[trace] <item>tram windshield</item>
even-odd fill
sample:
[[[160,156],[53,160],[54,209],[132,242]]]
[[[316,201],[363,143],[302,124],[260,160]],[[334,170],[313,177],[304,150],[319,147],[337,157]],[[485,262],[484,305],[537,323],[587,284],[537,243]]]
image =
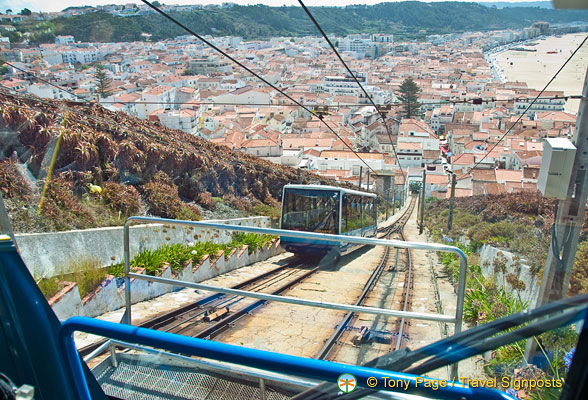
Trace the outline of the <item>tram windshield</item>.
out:
[[[286,189],[284,197],[284,202],[282,214],[282,229],[306,231],[334,234],[338,234],[339,222],[339,192],[328,190]]]

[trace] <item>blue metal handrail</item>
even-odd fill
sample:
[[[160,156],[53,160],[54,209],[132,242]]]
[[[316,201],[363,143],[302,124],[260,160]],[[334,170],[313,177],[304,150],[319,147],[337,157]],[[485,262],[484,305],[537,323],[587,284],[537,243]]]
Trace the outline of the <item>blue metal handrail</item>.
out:
[[[73,317],[63,323],[59,336],[59,343],[65,359],[79,399],[91,400],[89,389],[85,380],[82,365],[73,337],[74,332],[81,331],[131,343],[163,349],[174,352],[217,360],[275,372],[332,382],[336,383],[339,376],[346,373],[354,376],[358,386],[366,388],[448,399],[475,398],[493,400],[515,400],[505,393],[494,389],[485,389],[464,386],[456,381],[447,381],[408,374],[318,360],[247,348],[143,328],[120,324],[84,317]],[[383,383],[401,380],[409,383],[406,389],[391,386]],[[376,386],[370,386],[367,381],[374,382],[373,377],[378,381]]]

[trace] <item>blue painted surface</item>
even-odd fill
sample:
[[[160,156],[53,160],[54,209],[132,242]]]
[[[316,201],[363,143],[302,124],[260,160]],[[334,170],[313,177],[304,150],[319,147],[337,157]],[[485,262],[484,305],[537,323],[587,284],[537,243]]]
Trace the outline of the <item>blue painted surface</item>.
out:
[[[73,335],[75,331],[81,331],[131,343],[154,347],[174,352],[228,362],[296,376],[328,381],[335,383],[340,375],[346,373],[354,375],[360,387],[367,387],[368,378],[375,377],[380,383],[376,389],[428,396],[435,398],[452,399],[472,398],[493,400],[503,399],[514,400],[508,394],[497,390],[466,387],[458,383],[447,382],[451,386],[433,388],[435,383],[440,384],[440,380],[427,378],[429,386],[418,376],[408,374],[305,358],[252,349],[158,331],[83,317],[73,317],[64,322],[59,337],[61,348],[68,361],[72,381],[76,382],[77,395],[81,399],[91,399],[83,375],[82,366],[76,350]],[[401,380],[409,382],[408,390],[396,388],[384,387],[385,377],[389,380]]]
[[[11,241],[0,239],[0,371],[10,377],[17,386],[27,384],[35,387],[35,399],[76,399],[76,386],[70,379],[63,354],[59,349],[58,338],[61,325]],[[84,365],[80,375],[90,388],[93,400],[106,398],[88,368]],[[75,357],[79,358],[76,351]]]
[[[279,245],[288,251],[292,251],[296,253],[308,255],[311,254],[320,254],[330,250],[335,249],[341,255],[346,254],[362,246],[362,245],[345,242],[334,242],[317,239],[309,239],[281,236]],[[374,225],[365,228],[343,233],[341,235],[356,237],[375,237],[377,227]]]

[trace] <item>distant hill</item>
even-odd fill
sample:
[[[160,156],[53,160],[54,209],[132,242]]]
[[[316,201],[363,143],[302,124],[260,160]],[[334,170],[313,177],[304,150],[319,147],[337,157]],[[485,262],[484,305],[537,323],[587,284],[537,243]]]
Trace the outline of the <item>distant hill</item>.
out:
[[[310,7],[311,11],[326,32],[332,35],[345,35],[355,33],[393,33],[400,39],[413,39],[435,34],[525,27],[536,21],[546,21],[552,23],[561,23],[577,21],[588,21],[588,10],[558,10],[527,6],[514,8],[495,8],[475,3],[449,2],[428,3],[409,1],[407,2],[381,3],[373,6],[357,5],[342,7]],[[279,36],[295,36],[318,35],[317,30],[300,7],[272,7],[261,5],[227,7],[225,8],[203,9],[187,12],[171,12],[173,16],[200,34],[219,36],[241,36],[247,39],[261,39]],[[187,34],[182,29],[157,14],[128,17],[117,17],[101,12],[95,12],[82,15],[56,19],[49,22],[43,22],[42,32],[46,33],[49,27],[54,35],[74,35],[76,40],[97,42],[141,40],[141,32],[152,34],[151,40],[161,40]],[[51,41],[50,37],[43,36],[43,41]],[[27,26],[31,30],[35,30],[35,26]]]
[[[527,7],[525,8],[535,7],[549,9],[554,9],[553,5],[551,1],[546,1],[524,2],[487,2],[483,1],[477,3],[487,7],[495,7],[500,9],[504,8],[508,8]]]

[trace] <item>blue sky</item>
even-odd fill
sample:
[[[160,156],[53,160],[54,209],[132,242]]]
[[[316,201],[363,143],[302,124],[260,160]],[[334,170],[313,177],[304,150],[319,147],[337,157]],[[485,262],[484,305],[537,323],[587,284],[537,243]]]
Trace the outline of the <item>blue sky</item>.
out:
[[[24,8],[28,8],[32,11],[59,11],[70,6],[116,4],[139,3],[139,1],[127,0],[79,0],[75,1],[67,0],[0,0],[0,12],[4,12],[8,9],[12,9],[15,14]],[[304,2],[308,6],[343,6],[353,4],[376,4],[385,1],[392,1],[390,0],[308,0]],[[228,0],[234,3],[241,4],[264,4],[272,6],[293,5],[300,5],[296,0]],[[178,0],[166,1],[159,0],[160,3],[175,4],[221,4],[224,0]],[[529,1],[538,1],[536,0],[517,0],[518,2]],[[447,1],[445,0],[428,0],[431,1]],[[459,2],[465,0],[455,0]],[[500,1],[509,1],[507,0],[497,0]]]

